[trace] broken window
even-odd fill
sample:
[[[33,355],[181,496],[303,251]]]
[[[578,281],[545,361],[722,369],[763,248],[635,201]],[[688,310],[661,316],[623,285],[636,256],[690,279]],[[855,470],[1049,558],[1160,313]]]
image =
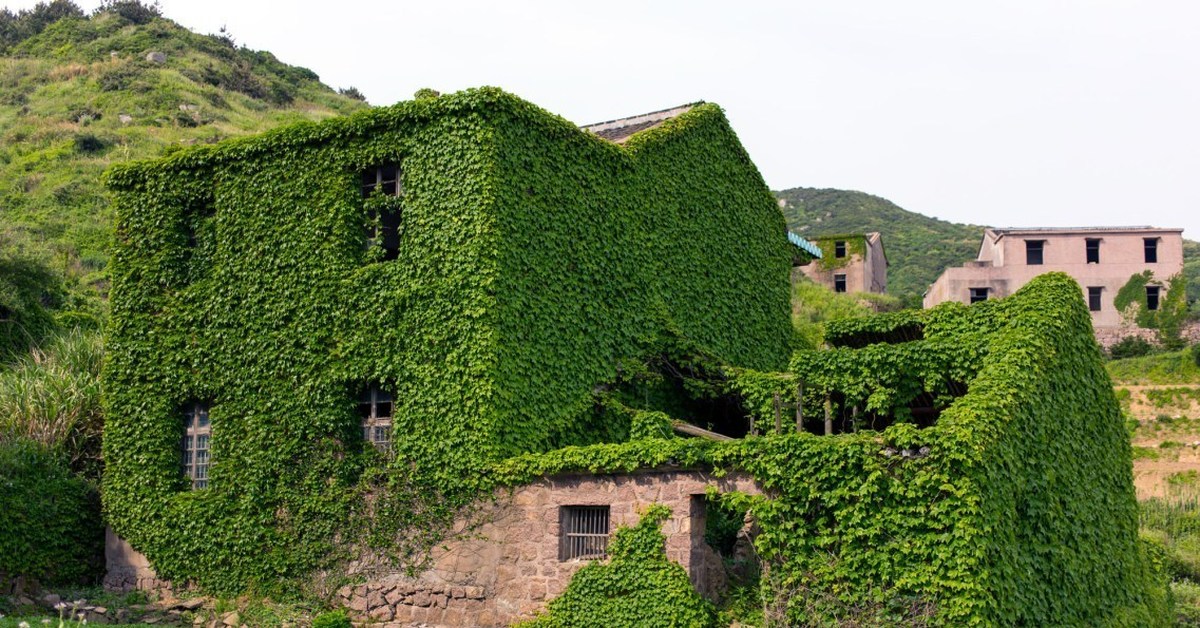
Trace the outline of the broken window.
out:
[[[842,258],[846,257],[846,241],[835,241],[834,246],[835,258]]]
[[[606,554],[609,531],[609,522],[610,510],[608,506],[562,506],[560,510],[560,560],[568,560],[580,558],[603,558]]]
[[[1158,286],[1146,286],[1146,299],[1147,309],[1153,311],[1159,309],[1160,287]]]
[[[190,479],[193,489],[207,488],[210,463],[210,451],[211,428],[208,403],[194,402],[184,407],[184,434],[182,446],[182,461],[184,476]]]
[[[1026,255],[1027,265],[1043,265],[1043,258],[1044,240],[1025,240],[1026,250]]]
[[[969,303],[973,304],[976,303],[988,300],[989,292],[989,288],[985,287],[978,287],[976,288],[969,288]]]
[[[1100,260],[1100,239],[1086,239],[1086,263],[1091,264],[1098,264]]]
[[[397,259],[399,251],[401,216],[401,206],[400,201],[403,197],[402,169],[397,164],[386,164],[379,167],[368,169],[362,173],[361,186],[362,197],[367,201],[367,238],[368,246],[379,246],[384,250],[384,260]]]
[[[834,291],[838,293],[843,293],[847,292],[846,279],[846,274],[834,274]]]
[[[1089,310],[1094,312],[1101,310],[1101,298],[1103,287],[1088,287],[1088,302]]]
[[[360,394],[358,404],[363,440],[371,443],[381,451],[388,451],[391,447],[393,404],[392,395],[378,386],[373,385],[368,387]]]
[[[1157,263],[1157,250],[1158,238],[1144,238],[1144,256],[1145,263]]]

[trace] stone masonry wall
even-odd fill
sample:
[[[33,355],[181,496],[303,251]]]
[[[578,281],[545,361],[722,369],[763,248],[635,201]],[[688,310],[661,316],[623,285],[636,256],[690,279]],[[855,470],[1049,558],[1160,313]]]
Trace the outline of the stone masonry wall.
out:
[[[1131,325],[1117,327],[1096,327],[1094,331],[1098,342],[1103,348],[1107,349],[1126,337],[1132,336],[1141,338],[1155,345],[1159,344],[1156,330],[1146,329]],[[1200,343],[1200,323],[1193,322],[1185,326],[1181,331],[1181,336],[1187,344],[1192,344]]]
[[[433,553],[431,568],[415,577],[392,573],[370,577],[361,585],[343,587],[338,593],[344,605],[357,617],[390,626],[506,626],[531,617],[565,589],[571,576],[586,563],[586,559],[560,560],[560,516],[564,506],[609,506],[609,534],[618,527],[636,524],[644,508],[656,502],[672,508],[672,518],[663,524],[668,558],[684,566],[698,590],[711,596],[722,585],[719,559],[704,541],[704,495],[709,485],[721,492],[738,491],[758,494],[759,489],[749,477],[731,474],[720,479],[699,471],[655,471],[613,476],[572,475],[549,478],[504,493],[482,513],[482,523],[461,538],[445,543]]]

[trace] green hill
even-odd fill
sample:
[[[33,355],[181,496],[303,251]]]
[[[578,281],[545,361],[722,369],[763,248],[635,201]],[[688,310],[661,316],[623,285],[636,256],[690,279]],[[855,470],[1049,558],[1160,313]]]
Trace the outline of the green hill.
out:
[[[112,228],[108,197],[100,181],[102,171],[115,162],[153,157],[184,146],[264,131],[285,123],[326,118],[366,107],[355,89],[344,90],[344,95],[322,84],[312,71],[283,63],[269,53],[238,47],[228,35],[198,35],[159,15],[157,8],[129,0],[111,1],[88,17],[72,2],[58,0],[21,13],[0,10],[0,255],[32,258],[66,280],[72,293],[103,297],[107,286],[105,267]]]
[[[789,228],[803,235],[879,231],[882,235],[888,261],[888,292],[900,297],[907,306],[920,307],[922,294],[947,266],[958,265],[975,257],[985,227],[947,222],[906,210],[885,199],[861,192],[830,189],[795,188],[776,192]]]

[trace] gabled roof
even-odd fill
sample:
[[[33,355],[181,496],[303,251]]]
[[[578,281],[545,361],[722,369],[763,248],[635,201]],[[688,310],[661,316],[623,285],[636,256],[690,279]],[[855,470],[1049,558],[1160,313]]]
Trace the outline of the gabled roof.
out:
[[[580,128],[592,132],[604,139],[616,143],[622,143],[635,133],[655,127],[670,119],[686,112],[702,102],[696,102],[658,111],[602,122],[585,125]]]

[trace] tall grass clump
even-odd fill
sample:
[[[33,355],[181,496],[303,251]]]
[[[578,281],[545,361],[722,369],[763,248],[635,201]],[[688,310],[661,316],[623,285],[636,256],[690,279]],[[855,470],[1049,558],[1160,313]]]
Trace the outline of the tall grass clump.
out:
[[[103,346],[100,332],[74,329],[52,337],[40,346],[5,366],[0,366],[0,444],[27,440],[65,457],[74,471],[90,479],[97,479],[101,470],[100,445],[103,420],[100,397],[100,371],[103,359]]]

